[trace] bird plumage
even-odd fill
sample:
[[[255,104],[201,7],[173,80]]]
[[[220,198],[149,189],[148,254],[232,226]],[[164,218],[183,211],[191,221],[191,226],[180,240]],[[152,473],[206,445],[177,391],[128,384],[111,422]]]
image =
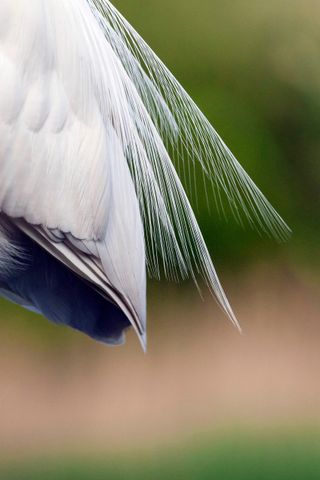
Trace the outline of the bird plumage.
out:
[[[79,316],[79,305],[73,313],[66,313],[75,294],[76,288],[87,291],[92,316],[101,317],[103,309],[94,311],[92,296],[105,304],[105,322],[113,325],[112,316],[125,318],[133,325],[144,343],[146,326],[146,267],[152,275],[159,276],[161,269],[170,277],[194,275],[199,271],[233,322],[237,323],[217,276],[190,204],[168,153],[169,149],[176,152],[177,161],[186,165],[199,162],[218,195],[223,191],[238,219],[241,210],[250,221],[280,237],[286,235],[288,228],[244,171],[212,127],[175,79],[136,32],[107,0],[2,0],[0,4],[0,201],[0,284],[4,295],[30,308],[34,308],[55,321],[75,326],[68,316]],[[122,339],[121,332],[110,336],[107,326],[99,338],[112,344]],[[97,339],[86,323],[95,324],[88,313],[88,322],[82,320],[77,327]],[[44,290],[34,287],[37,283],[37,274],[49,278]],[[49,286],[61,283],[65,291],[55,296]],[[17,288],[19,276],[25,279],[25,286]],[[35,260],[39,255],[43,260],[43,267]],[[120,330],[127,327],[119,319]]]

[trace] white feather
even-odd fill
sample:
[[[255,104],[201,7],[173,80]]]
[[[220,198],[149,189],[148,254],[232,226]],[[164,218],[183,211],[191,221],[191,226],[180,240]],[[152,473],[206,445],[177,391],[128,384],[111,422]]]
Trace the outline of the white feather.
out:
[[[78,250],[89,249],[102,268],[108,284],[113,286],[137,314],[143,331],[145,327],[145,264],[152,275],[159,276],[162,268],[168,277],[193,276],[200,272],[233,322],[237,322],[220,284],[190,204],[168,153],[168,147],[175,152],[176,160],[186,165],[199,162],[217,193],[224,192],[236,216],[242,211],[249,221],[281,238],[288,234],[288,228],[244,171],[210,124],[172,75],[136,32],[107,0],[0,0],[0,165],[1,173],[0,210],[12,218],[22,218],[31,224],[64,239],[69,235]]]

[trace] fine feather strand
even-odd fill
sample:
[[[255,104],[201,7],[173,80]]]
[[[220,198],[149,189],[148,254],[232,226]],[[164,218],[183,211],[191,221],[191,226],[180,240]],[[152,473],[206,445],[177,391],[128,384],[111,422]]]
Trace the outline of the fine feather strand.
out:
[[[218,279],[209,254],[186,194],[167,151],[173,152],[173,157],[188,173],[199,162],[207,179],[211,182],[217,199],[224,193],[236,218],[241,222],[243,216],[260,230],[283,240],[288,236],[290,230],[235,158],[213,127],[167,68],[133,28],[108,0],[87,0],[114,54],[112,69],[118,97],[113,99],[112,115],[114,127],[122,141],[135,185],[145,226],[147,265],[150,273],[158,278],[162,265],[166,275],[173,278],[190,276],[195,279],[196,273],[200,272],[233,322],[237,323]],[[102,65],[104,52],[100,52]]]

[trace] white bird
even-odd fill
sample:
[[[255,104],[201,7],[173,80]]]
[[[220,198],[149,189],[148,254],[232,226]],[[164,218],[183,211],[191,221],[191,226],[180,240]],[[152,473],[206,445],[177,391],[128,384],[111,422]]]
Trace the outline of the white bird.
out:
[[[172,278],[202,275],[224,310],[237,326],[237,321],[221,286],[193,212],[172,160],[186,172],[192,171],[196,163],[200,164],[218,199],[225,195],[234,214],[240,219],[242,214],[259,228],[279,237],[287,236],[288,228],[245,172],[205,117],[173,76],[138,34],[108,0],[0,0],[0,291],[1,295],[58,323],[66,324],[106,343],[117,344],[123,342],[125,329],[132,324],[144,346],[146,341],[146,271],[159,278],[161,272]]]

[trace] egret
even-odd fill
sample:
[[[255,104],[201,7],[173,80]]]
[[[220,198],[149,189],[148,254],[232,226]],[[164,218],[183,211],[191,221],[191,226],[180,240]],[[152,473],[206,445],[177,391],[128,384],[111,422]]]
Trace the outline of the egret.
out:
[[[218,202],[227,203],[237,219],[245,218],[260,229],[281,238],[287,235],[288,227],[240,165],[206,118],[175,78],[152,50],[113,5],[107,0],[0,0],[0,294],[11,301],[43,315],[55,323],[65,324],[107,344],[121,344],[127,328],[132,325],[144,346],[146,341],[146,274],[158,278],[162,273],[169,278],[197,278],[199,273],[234,324],[238,323],[218,278],[178,172],[191,176],[197,164],[202,168],[205,185],[208,181]]]

